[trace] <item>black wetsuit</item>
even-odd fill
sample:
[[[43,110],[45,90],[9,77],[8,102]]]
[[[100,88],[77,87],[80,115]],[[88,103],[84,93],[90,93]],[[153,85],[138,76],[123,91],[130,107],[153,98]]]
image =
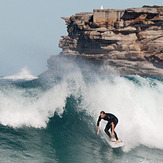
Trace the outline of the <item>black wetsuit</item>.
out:
[[[118,118],[114,115],[110,113],[104,113],[106,114],[104,118],[100,118],[102,117],[100,115],[97,122],[97,125],[98,127],[101,120],[102,119],[108,121],[108,122],[104,130],[109,137],[110,139],[111,137],[111,136],[109,132],[110,127],[112,132],[112,127],[111,123],[113,122],[114,124],[114,128],[115,128],[118,122]],[[118,139],[116,132],[114,131],[115,137],[117,141]]]

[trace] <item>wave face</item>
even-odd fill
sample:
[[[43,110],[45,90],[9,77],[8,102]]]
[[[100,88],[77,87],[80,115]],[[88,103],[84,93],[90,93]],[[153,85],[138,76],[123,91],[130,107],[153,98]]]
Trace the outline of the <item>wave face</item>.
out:
[[[113,162],[163,162],[163,143],[162,139],[163,135],[162,127],[163,121],[163,79],[136,76],[98,75],[92,72],[88,67],[83,71],[73,63],[66,63],[61,66],[52,71],[58,71],[60,72],[49,75],[48,77],[36,79],[37,80],[10,83],[0,82],[0,125],[0,157],[2,162],[8,161],[13,162],[22,162],[20,160],[40,162]],[[103,131],[106,123],[102,121],[100,127],[100,136],[96,136],[96,122],[101,110],[115,114],[118,118],[119,122],[116,128],[119,137],[124,141],[125,145],[121,150],[112,150],[106,142],[107,137]]]

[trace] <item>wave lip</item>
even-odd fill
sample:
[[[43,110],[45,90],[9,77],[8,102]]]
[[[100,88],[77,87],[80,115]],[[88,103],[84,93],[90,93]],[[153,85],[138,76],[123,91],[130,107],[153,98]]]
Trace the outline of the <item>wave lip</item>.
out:
[[[14,81],[21,80],[27,81],[36,79],[39,78],[33,75],[32,74],[30,70],[29,71],[28,67],[24,67],[20,70],[21,71],[13,75],[0,78],[0,80],[10,80]]]

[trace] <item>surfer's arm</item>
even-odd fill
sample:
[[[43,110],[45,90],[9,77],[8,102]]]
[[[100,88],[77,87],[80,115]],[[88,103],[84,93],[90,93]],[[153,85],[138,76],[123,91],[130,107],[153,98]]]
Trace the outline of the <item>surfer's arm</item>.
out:
[[[113,122],[111,123],[112,127],[112,131],[111,136],[114,136],[114,123]]]
[[[99,126],[101,119],[100,115],[97,122],[97,128]]]
[[[97,122],[97,136],[99,133],[99,126],[101,119],[100,115]]]
[[[99,135],[99,126],[97,126],[97,135]]]

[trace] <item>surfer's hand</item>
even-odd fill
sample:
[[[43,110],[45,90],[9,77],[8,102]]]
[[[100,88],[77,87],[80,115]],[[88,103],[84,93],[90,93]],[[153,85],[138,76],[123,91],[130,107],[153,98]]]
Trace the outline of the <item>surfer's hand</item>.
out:
[[[97,132],[97,135],[99,135],[99,129]]]

